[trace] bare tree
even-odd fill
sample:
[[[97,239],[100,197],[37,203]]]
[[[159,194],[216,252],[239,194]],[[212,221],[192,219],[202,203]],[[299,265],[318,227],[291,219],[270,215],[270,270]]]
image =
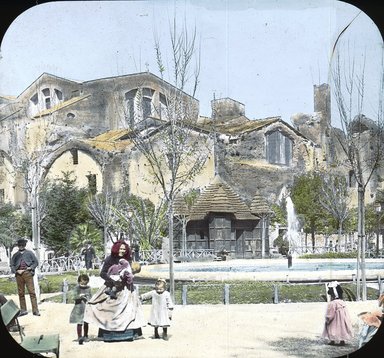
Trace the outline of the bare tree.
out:
[[[194,189],[175,198],[174,207],[175,210],[174,213],[175,218],[177,219],[181,226],[181,255],[185,258],[187,254],[187,233],[186,228],[188,223],[192,208],[197,199],[200,194],[198,190]]]
[[[355,60],[350,58],[344,63],[338,51],[332,73],[334,95],[340,117],[341,130],[332,130],[347,160],[340,160],[339,165],[346,165],[357,184],[358,206],[358,242],[357,299],[360,299],[360,273],[362,286],[362,299],[367,300],[365,257],[366,241],[365,228],[365,195],[367,186],[378,169],[382,164],[384,142],[383,137],[383,70],[381,74],[379,89],[379,100],[376,119],[368,119],[363,115],[366,85],[364,73],[365,60],[361,68],[357,70]]]
[[[119,219],[119,223],[121,224],[122,230],[126,232],[130,238],[132,244],[139,243],[141,250],[149,250],[158,246],[159,237],[164,230],[165,222],[166,206],[162,201],[155,207],[153,203],[146,199],[130,195],[122,201],[122,205],[116,208],[116,214]]]
[[[40,192],[43,188],[45,178],[53,152],[61,145],[55,140],[57,133],[54,129],[54,118],[52,115],[39,118],[34,122],[25,119],[15,122],[11,122],[13,127],[10,131],[11,135],[9,149],[9,154],[12,159],[12,173],[16,186],[20,186],[26,194],[27,209],[30,210],[32,226],[32,239],[37,256],[39,260],[41,259],[40,224],[44,214],[44,202],[40,200]]]
[[[195,93],[198,84],[199,72],[199,58],[196,48],[196,29],[191,34],[185,27],[179,32],[175,20],[170,35],[172,53],[171,70],[172,87],[163,79],[167,69],[162,59],[162,52],[159,39],[155,39],[156,60],[161,74],[163,95],[162,106],[156,109],[158,119],[155,125],[144,116],[139,114],[135,116],[134,121],[128,121],[129,126],[133,133],[132,140],[135,146],[145,158],[155,183],[160,186],[168,208],[167,214],[168,220],[169,252],[169,269],[170,291],[174,298],[173,239],[174,201],[177,194],[183,190],[195,177],[202,169],[211,151],[212,143],[209,133],[199,128],[198,123],[198,110],[197,101],[192,97]],[[140,104],[143,99],[143,91],[138,90],[136,96],[136,102]],[[187,89],[191,92],[192,96],[186,94]]]
[[[115,208],[119,206],[120,199],[119,196],[113,194],[105,190],[104,192],[91,197],[88,203],[88,209],[91,215],[99,227],[103,230],[104,257],[107,252],[107,245],[109,240],[113,241],[113,237],[112,232],[115,225],[113,224],[116,217]]]
[[[320,190],[320,203],[325,210],[332,216],[335,218],[338,224],[338,242],[341,243],[341,237],[343,230],[343,224],[347,219],[349,215],[349,208],[350,201],[347,182],[345,176],[330,175],[326,175],[323,177],[322,184]]]

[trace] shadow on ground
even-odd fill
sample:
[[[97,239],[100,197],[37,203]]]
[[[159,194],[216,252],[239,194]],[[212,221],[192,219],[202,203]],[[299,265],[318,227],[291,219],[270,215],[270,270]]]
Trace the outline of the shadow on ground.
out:
[[[323,340],[319,339],[311,339],[287,337],[287,338],[277,340],[269,343],[273,350],[281,352],[283,356],[290,356],[308,358],[318,357],[325,358],[332,358],[341,357],[351,353],[357,350],[358,348],[357,340],[348,343],[344,346],[333,346],[326,344]]]

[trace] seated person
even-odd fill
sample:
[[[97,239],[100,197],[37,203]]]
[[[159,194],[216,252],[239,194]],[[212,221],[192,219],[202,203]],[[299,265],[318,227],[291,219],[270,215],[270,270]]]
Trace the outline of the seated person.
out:
[[[111,252],[105,259],[100,272],[100,277],[104,279],[104,283],[97,291],[88,302],[85,309],[84,318],[84,322],[94,325],[99,328],[98,338],[104,338],[104,341],[124,341],[131,337],[137,339],[142,336],[142,329],[146,324],[146,320],[143,312],[141,303],[133,283],[127,286],[121,280],[117,282],[112,279],[108,273],[110,267],[115,264],[119,264],[119,260],[123,258],[131,263],[131,251],[129,246],[126,242],[119,240],[112,245]],[[104,292],[113,286],[117,286],[116,295],[116,299],[112,299]],[[140,272],[140,264],[132,261],[131,265],[132,273]]]

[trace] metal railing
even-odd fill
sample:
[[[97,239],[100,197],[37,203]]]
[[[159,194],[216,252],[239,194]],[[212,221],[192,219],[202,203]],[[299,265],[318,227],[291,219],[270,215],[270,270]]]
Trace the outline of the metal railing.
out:
[[[86,266],[80,254],[75,256],[63,256],[45,260],[42,261],[40,265],[40,271],[43,273],[47,273],[52,272],[59,273],[69,271],[77,271],[82,269]]]
[[[190,260],[195,260],[207,258],[215,258],[214,249],[192,249],[186,250],[176,249],[173,253],[173,260],[181,260],[185,261]],[[152,263],[169,262],[169,251],[164,250],[160,249],[155,249],[151,250],[144,250],[139,252],[139,260],[148,263]]]
[[[76,255],[72,256],[64,256],[43,260],[40,265],[40,269],[41,273],[58,273],[70,271],[77,271],[85,269],[85,263],[81,255]],[[173,254],[174,260],[182,258],[184,260],[195,260],[205,258],[213,258],[215,257],[213,249],[198,249],[196,250],[175,250]],[[169,252],[161,249],[154,249],[152,250],[144,250],[139,252],[139,262],[154,263],[169,262]],[[102,259],[96,258],[93,264],[93,268],[100,268],[102,263]]]
[[[45,273],[54,272],[59,273],[69,271],[77,271],[85,269],[85,263],[81,255],[76,255],[72,256],[63,256],[45,260],[43,260],[40,266],[40,272]],[[175,249],[173,253],[173,257],[174,261],[190,261],[208,259],[214,260],[218,258],[213,249],[191,249],[187,250]],[[144,250],[139,252],[138,258],[134,259],[135,260],[146,264],[163,263],[169,263],[169,251],[160,249],[153,249],[151,250]],[[327,252],[324,247],[319,246],[314,249],[306,247],[297,247],[295,252],[300,254],[309,253],[322,253]],[[98,258],[94,261],[93,268],[100,268],[103,260]],[[368,251],[366,257],[370,257]]]

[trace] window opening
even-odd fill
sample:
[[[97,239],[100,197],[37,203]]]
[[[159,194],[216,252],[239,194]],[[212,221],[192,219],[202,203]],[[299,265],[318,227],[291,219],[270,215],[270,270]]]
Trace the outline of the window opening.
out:
[[[38,103],[38,95],[37,93],[33,95],[30,99],[31,102],[35,105],[39,104]]]
[[[75,165],[77,165],[79,163],[78,160],[78,150],[76,149],[71,149],[70,151],[72,155],[73,163]]]
[[[166,116],[167,103],[166,96],[164,94],[160,93],[159,96],[160,107],[160,111],[159,115],[161,119],[164,116]]]
[[[47,88],[46,88],[42,90],[44,96],[45,96],[44,100],[45,106],[46,109],[50,109],[51,107],[51,103],[50,90]]]
[[[133,124],[134,118],[134,104],[137,91],[137,88],[126,93],[125,95],[126,103],[127,117]]]
[[[275,131],[267,135],[266,151],[266,155],[268,162],[272,164],[276,164],[289,165],[291,161],[292,157],[292,150],[293,144],[290,138],[279,131]]]
[[[62,92],[60,90],[56,89],[55,88],[55,93],[58,100],[61,101],[63,98]]]

